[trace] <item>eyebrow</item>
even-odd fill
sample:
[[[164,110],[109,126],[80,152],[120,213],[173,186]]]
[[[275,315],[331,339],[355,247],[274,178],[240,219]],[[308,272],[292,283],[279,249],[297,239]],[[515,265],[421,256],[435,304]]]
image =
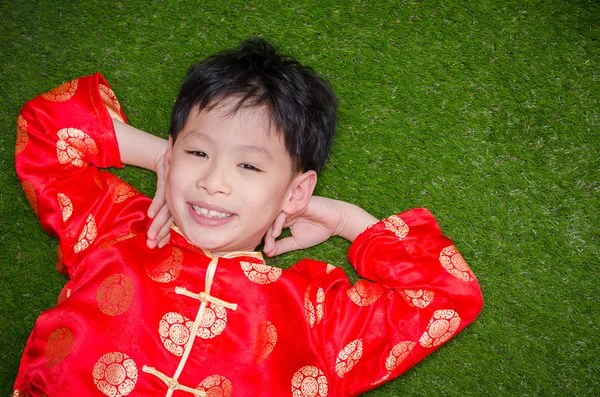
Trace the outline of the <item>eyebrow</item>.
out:
[[[269,152],[264,148],[259,146],[249,145],[245,145],[243,146],[239,146],[235,149],[240,152],[245,153],[253,153],[258,155],[264,158],[266,161],[271,162],[273,161],[273,158]]]
[[[262,157],[269,162],[273,162],[273,158],[269,151],[264,148],[260,146],[252,145],[240,145],[235,147],[236,151],[243,153],[251,153],[256,154]],[[184,139],[185,140],[193,138],[197,138],[210,144],[216,144],[215,140],[211,137],[199,131],[195,130],[190,130]]]

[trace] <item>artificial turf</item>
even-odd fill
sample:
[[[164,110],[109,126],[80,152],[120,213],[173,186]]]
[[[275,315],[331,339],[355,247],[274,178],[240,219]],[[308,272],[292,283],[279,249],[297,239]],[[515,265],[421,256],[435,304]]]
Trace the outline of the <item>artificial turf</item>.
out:
[[[29,99],[75,77],[101,71],[110,82],[133,126],[166,137],[171,105],[187,67],[215,51],[236,46],[244,37],[265,37],[324,76],[334,87],[340,102],[339,130],[329,163],[319,180],[318,194],[358,204],[379,218],[414,207],[427,207],[436,215],[444,233],[451,237],[479,279],[485,299],[483,313],[464,332],[401,377],[364,395],[459,396],[600,396],[599,216],[600,164],[600,5],[594,0],[485,1],[230,1],[208,2],[159,1],[13,1],[0,4],[0,212],[0,395],[10,395],[23,347],[39,313],[53,306],[66,279],[53,269],[57,242],[43,231],[24,197],[14,170],[15,121],[21,106]],[[344,258],[348,243],[335,238],[317,247],[272,259],[271,265],[286,267],[305,256],[341,265],[356,279]],[[153,174],[130,167],[117,174],[151,196],[155,185]]]

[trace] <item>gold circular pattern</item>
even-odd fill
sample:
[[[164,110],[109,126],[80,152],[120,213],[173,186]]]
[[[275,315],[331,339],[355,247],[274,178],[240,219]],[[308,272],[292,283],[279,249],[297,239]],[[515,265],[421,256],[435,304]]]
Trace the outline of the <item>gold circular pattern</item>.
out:
[[[442,250],[440,254],[439,260],[442,266],[453,276],[461,280],[466,282],[470,282],[475,280],[475,276],[462,256],[458,251],[454,245],[450,245]]]
[[[277,331],[274,325],[270,321],[264,320],[260,323],[254,346],[253,358],[256,363],[258,363],[262,361],[272,353],[277,342],[278,336]]]
[[[309,286],[306,291],[304,297],[304,301],[305,315],[308,323],[311,328],[315,325],[316,319],[316,312],[313,304],[310,300],[310,291],[311,287]]]
[[[254,283],[263,285],[272,283],[278,280],[282,273],[282,269],[269,266],[263,263],[260,264],[242,261],[240,264],[243,271],[247,278]]]
[[[193,325],[193,322],[180,314],[175,312],[169,312],[164,315],[159,324],[159,333],[164,346],[168,351],[177,356],[182,356],[185,346],[189,339]]]
[[[350,299],[356,304],[360,306],[368,306],[372,304],[383,295],[384,290],[382,286],[378,284],[370,282],[366,280],[359,280],[354,286],[347,290],[347,294]]]
[[[388,371],[392,371],[396,369],[399,364],[407,357],[412,350],[416,344],[415,342],[405,341],[397,344],[392,348],[385,363],[385,366]]]
[[[92,244],[95,239],[97,235],[97,229],[95,219],[91,213],[86,220],[86,223],[83,228],[81,232],[77,242],[74,247],[74,252],[78,253],[88,248]]]
[[[326,266],[326,273],[328,274],[332,272],[332,271],[336,269],[336,267],[334,265],[328,264]]]
[[[222,333],[226,327],[227,321],[227,313],[225,308],[219,305],[214,305],[209,303],[204,312],[197,332],[197,336],[206,339],[212,338]]]
[[[426,307],[433,301],[434,297],[434,292],[429,290],[421,290],[423,289],[415,290],[411,290],[407,289],[405,290],[399,290],[400,295],[404,297],[407,302],[411,305],[416,307],[422,309]]]
[[[337,375],[342,378],[356,365],[362,356],[363,352],[363,346],[361,338],[351,342],[342,349],[338,355],[335,367]]]
[[[111,194],[112,201],[115,203],[121,203],[130,198],[135,196],[136,192],[130,185],[123,181],[117,178],[109,180],[109,187]]]
[[[110,114],[112,118],[116,118],[120,120],[120,121],[124,121],[120,115],[120,111],[121,107],[116,97],[116,96],[111,88],[103,84],[99,84],[99,89],[102,100]]]
[[[46,366],[49,368],[54,368],[66,357],[72,348],[74,339],[71,330],[64,328],[60,328],[52,332],[47,342],[45,350]]]
[[[398,215],[394,215],[389,217],[383,221],[384,223],[385,229],[390,231],[396,235],[399,239],[403,239],[409,233],[409,227]]]
[[[88,163],[84,161],[87,155],[95,155],[99,152],[95,142],[91,137],[81,130],[74,128],[65,128],[58,131],[57,135],[59,139],[56,144],[57,150],[57,155],[58,159],[61,164],[67,164],[69,163],[77,167],[84,167],[88,166]]]
[[[77,89],[78,85],[78,78],[69,82],[66,82],[55,88],[41,95],[45,99],[54,102],[63,102],[69,100],[75,93]]]
[[[73,212],[73,206],[71,201],[65,194],[59,193],[57,195],[57,200],[62,213],[62,218],[63,222],[66,222],[71,216]]]
[[[27,126],[27,123],[24,117],[18,114],[17,123],[17,135],[15,147],[15,154],[22,152],[26,146],[28,142],[29,138],[28,134],[26,130]]]
[[[181,271],[183,258],[183,252],[178,248],[170,246],[170,250],[169,257],[164,260],[159,264],[152,268],[147,268],[147,273],[150,278],[156,282],[165,283],[173,281],[179,277]]]
[[[120,397],[130,394],[133,390],[137,381],[138,375],[138,371],[135,362],[124,353],[116,352],[110,352],[101,357],[95,365],[92,373],[94,382],[98,389],[106,395],[112,397]]]
[[[232,390],[233,386],[231,381],[224,377],[219,375],[213,375],[204,379],[201,383],[196,389],[206,393],[207,397],[230,397],[232,394]]]
[[[34,187],[32,183],[28,181],[23,181],[21,183],[23,191],[35,214],[38,216],[38,199]]]
[[[122,314],[127,311],[132,301],[134,293],[134,288],[133,284],[129,278],[123,274],[114,274],[103,281],[97,291],[96,297],[99,308],[102,312],[110,316],[116,316]]]
[[[323,372],[315,366],[304,366],[297,371],[293,376],[291,381],[292,385],[291,389],[293,397],[324,397],[328,395],[328,382]]]
[[[459,327],[461,321],[459,315],[453,310],[437,310],[433,315],[424,334],[420,338],[419,343],[424,347],[436,347],[444,343],[454,335]]]

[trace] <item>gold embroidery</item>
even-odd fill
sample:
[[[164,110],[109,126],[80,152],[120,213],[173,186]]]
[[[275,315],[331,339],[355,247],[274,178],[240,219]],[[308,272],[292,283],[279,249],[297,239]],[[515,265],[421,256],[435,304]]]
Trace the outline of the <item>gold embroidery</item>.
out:
[[[438,310],[434,312],[433,316],[428,325],[426,330],[418,342],[424,347],[435,347],[442,344],[452,337],[458,328],[461,321],[459,315],[453,310]]]
[[[28,142],[29,138],[28,134],[26,130],[27,127],[27,123],[24,117],[18,114],[17,123],[17,135],[15,149],[15,154],[22,152],[26,146]]]
[[[71,296],[71,289],[65,286],[61,291],[58,297],[57,301],[57,305],[61,304],[63,302],[68,298]]]
[[[385,366],[388,371],[392,371],[396,369],[399,364],[405,359],[412,350],[416,344],[415,342],[405,341],[397,344],[392,348],[385,363]]]
[[[269,266],[264,264],[260,264],[242,261],[240,264],[242,269],[249,280],[255,283],[263,285],[272,283],[278,280],[282,273],[282,269]]]
[[[137,381],[138,375],[137,367],[134,361],[126,354],[119,352],[111,352],[102,356],[94,366],[92,374],[96,385],[99,390],[108,396],[113,397],[120,397],[130,394],[133,390]]]
[[[23,181],[21,184],[25,195],[33,210],[37,217],[38,215],[39,217],[38,208],[38,201],[36,192],[32,183],[28,181]]]
[[[55,88],[43,94],[42,93],[42,97],[47,100],[55,102],[62,102],[66,101],[72,97],[75,93],[77,89],[78,85],[78,78],[69,82],[66,82]]]
[[[57,135],[59,139],[56,144],[57,150],[57,155],[58,159],[61,164],[66,164],[70,163],[78,167],[86,167],[89,165],[83,160],[86,158],[86,154],[95,155],[98,153],[98,148],[94,140],[84,132],[75,128],[65,128],[58,131]]]
[[[304,366],[297,371],[293,376],[291,381],[292,387],[292,397],[323,397],[328,395],[328,383],[327,379],[322,371],[316,367],[312,366]]]
[[[305,314],[308,323],[311,328],[314,326],[316,319],[316,315],[314,306],[310,300],[310,291],[311,287],[309,286],[305,293],[304,298],[304,302]]]
[[[111,118],[115,118],[124,123],[124,120],[121,115],[120,112],[121,107],[112,89],[107,86],[103,84],[99,84],[99,91],[104,104],[106,107],[111,117]]]
[[[177,356],[181,356],[183,353],[185,345],[189,339],[193,322],[180,314],[173,312],[169,312],[164,315],[159,324],[159,333],[164,346],[168,351]]]
[[[61,193],[57,194],[57,200],[62,213],[62,218],[63,222],[66,222],[71,216],[73,212],[73,206],[71,200],[64,194]]]
[[[327,264],[326,269],[326,273],[328,274],[332,272],[332,271],[336,269],[336,267],[330,264]]]
[[[54,368],[67,356],[71,349],[73,344],[73,335],[71,331],[65,328],[60,328],[52,332],[47,342],[45,350],[46,366],[49,368]]]
[[[262,361],[272,353],[277,342],[278,335],[275,327],[270,321],[264,320],[260,323],[259,327],[254,345],[253,356],[254,362],[258,363]]]
[[[113,202],[118,204],[123,202],[129,198],[134,197],[137,193],[130,185],[123,181],[117,178],[109,180],[109,188],[111,193],[111,197]]]
[[[375,386],[379,385],[388,379],[391,373],[392,372],[388,372],[388,373],[378,380],[370,384],[373,386]]]
[[[337,375],[342,378],[356,365],[362,356],[363,350],[362,339],[358,339],[351,342],[342,349],[338,355],[335,367]]]
[[[200,391],[205,392],[207,397],[230,397],[232,393],[232,382],[226,378],[222,376],[218,375],[213,375],[204,379],[201,383],[196,389]]]
[[[205,310],[200,323],[197,334],[200,338],[207,339],[212,338],[222,333],[226,326],[227,322],[227,313],[224,307],[210,303]]]
[[[86,223],[83,228],[80,234],[77,242],[74,247],[74,252],[78,253],[88,248],[92,244],[96,237],[97,233],[97,229],[94,217],[91,213],[86,220]]]
[[[466,282],[474,281],[475,277],[468,265],[462,256],[458,251],[454,245],[450,245],[442,250],[440,254],[439,260],[441,264],[450,274],[459,279]]]
[[[110,316],[114,316],[122,314],[128,310],[133,298],[134,288],[133,284],[129,278],[123,274],[114,274],[103,281],[97,291],[96,297],[99,308],[102,312]]]
[[[393,215],[384,220],[385,229],[390,231],[396,235],[400,239],[405,238],[409,231],[409,227],[398,215]]]
[[[170,246],[170,256],[164,260],[153,268],[147,268],[147,273],[150,278],[156,282],[165,283],[171,282],[179,277],[181,271],[183,258],[183,252],[178,248]]]
[[[136,233],[130,232],[129,234],[125,235],[118,236],[104,241],[103,242],[98,244],[98,249],[104,250],[109,248],[115,244],[119,242],[127,240],[136,237],[137,235]]]
[[[360,306],[368,306],[372,304],[383,295],[384,290],[383,287],[378,284],[366,281],[367,280],[359,280],[354,286],[347,290],[347,294],[352,301],[356,304]]]
[[[95,183],[98,188],[102,190],[104,187],[103,181],[99,178],[97,174],[94,174],[93,177]]]
[[[324,292],[322,288],[318,288],[316,298],[316,307],[310,299],[310,294],[311,286],[309,286],[306,291],[304,296],[304,300],[305,314],[310,327],[312,327],[316,324],[319,324],[324,314],[324,304],[325,296]]]
[[[57,252],[57,258],[55,264],[56,269],[60,272],[63,272],[64,268],[63,254],[61,249],[60,246],[61,245],[58,245]]]
[[[423,289],[415,290],[411,290],[408,289],[404,290],[398,290],[399,293],[409,304],[422,309],[426,307],[433,301],[434,297],[434,292],[429,290],[421,290]]]
[[[323,317],[324,313],[324,304],[325,296],[324,291],[322,288],[318,288],[317,292],[316,301],[316,324],[320,323]]]

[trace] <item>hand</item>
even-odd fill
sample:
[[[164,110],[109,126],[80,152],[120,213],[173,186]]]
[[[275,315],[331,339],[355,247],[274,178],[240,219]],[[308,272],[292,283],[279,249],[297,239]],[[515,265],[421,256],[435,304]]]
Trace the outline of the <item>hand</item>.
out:
[[[155,159],[155,166],[157,177],[157,184],[156,193],[150,206],[147,213],[153,220],[147,232],[147,245],[149,248],[162,247],[168,243],[170,238],[170,227],[173,221],[165,197],[165,177],[164,154]]]
[[[301,213],[291,216],[283,212],[279,214],[275,221],[269,228],[264,239],[264,251],[267,256],[273,256],[290,251],[307,248],[318,244],[325,241],[336,234],[336,230],[339,226],[342,219],[343,212],[338,204],[342,202],[322,197],[312,196],[305,210]],[[278,240],[274,240],[281,235],[282,229],[289,227],[293,236]]]

